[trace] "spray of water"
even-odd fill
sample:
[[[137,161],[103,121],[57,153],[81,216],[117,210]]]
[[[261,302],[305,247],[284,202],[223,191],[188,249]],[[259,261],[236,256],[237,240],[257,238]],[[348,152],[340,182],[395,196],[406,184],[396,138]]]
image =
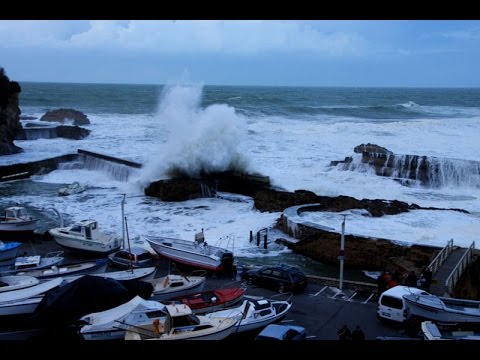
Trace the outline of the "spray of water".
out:
[[[246,134],[246,128],[242,119],[235,114],[235,109],[225,104],[215,104],[205,108],[201,108],[202,85],[175,85],[165,87],[160,97],[158,112],[158,120],[169,135],[166,142],[159,144],[151,158],[145,165],[140,175],[140,183],[145,184],[158,179],[182,175],[192,177],[197,177],[203,173],[219,172],[231,170],[238,171],[248,171],[248,161],[239,151],[239,145]]]

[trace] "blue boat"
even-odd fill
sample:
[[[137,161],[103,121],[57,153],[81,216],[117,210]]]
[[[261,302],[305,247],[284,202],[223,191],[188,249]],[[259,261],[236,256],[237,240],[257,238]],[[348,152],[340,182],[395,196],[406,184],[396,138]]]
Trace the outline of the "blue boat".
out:
[[[23,243],[17,242],[7,242],[5,243],[0,240],[0,262],[3,261],[15,258],[17,256],[19,249],[22,244]]]

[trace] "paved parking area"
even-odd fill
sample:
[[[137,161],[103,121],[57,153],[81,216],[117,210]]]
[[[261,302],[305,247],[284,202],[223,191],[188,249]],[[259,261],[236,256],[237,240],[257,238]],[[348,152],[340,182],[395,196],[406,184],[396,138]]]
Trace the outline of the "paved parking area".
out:
[[[381,323],[376,317],[376,298],[370,291],[356,291],[345,289],[342,293],[335,288],[313,282],[308,284],[305,292],[292,295],[292,307],[290,311],[282,321],[302,326],[306,328],[308,338],[312,340],[338,340],[337,331],[345,324],[352,330],[359,324],[365,334],[366,340],[374,340],[379,336],[389,336],[398,337],[404,336],[402,327]],[[247,291],[248,295],[282,298],[288,298],[288,294],[279,294],[271,290],[249,285]],[[205,289],[209,289],[237,285],[241,282],[232,282],[232,280],[208,278]]]

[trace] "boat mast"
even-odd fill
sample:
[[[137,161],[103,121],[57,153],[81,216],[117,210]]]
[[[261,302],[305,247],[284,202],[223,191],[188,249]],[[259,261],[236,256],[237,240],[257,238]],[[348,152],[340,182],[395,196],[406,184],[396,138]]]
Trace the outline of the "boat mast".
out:
[[[134,270],[132,260],[133,255],[132,255],[130,246],[130,242],[128,232],[128,226],[126,216],[124,219],[125,223],[126,235],[127,235],[128,243],[128,248],[130,263],[130,267],[133,274]]]
[[[126,194],[122,194],[123,196],[122,202],[121,202],[122,228],[122,238],[123,240],[122,249],[125,249],[125,228],[126,224],[125,223],[124,206],[125,202]]]
[[[345,256],[345,226],[346,214],[342,214],[344,218],[342,224],[341,241],[339,254],[338,258],[340,261],[340,269],[339,284],[339,288],[341,292],[343,289],[344,266]]]

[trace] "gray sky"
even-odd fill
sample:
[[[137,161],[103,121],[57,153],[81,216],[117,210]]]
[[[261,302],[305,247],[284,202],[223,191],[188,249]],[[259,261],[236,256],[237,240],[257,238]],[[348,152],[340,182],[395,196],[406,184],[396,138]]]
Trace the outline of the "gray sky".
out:
[[[162,84],[181,81],[223,85],[369,86],[445,87],[480,87],[480,21],[447,21],[443,20],[407,21],[360,20],[356,21],[323,20],[319,21],[239,20],[214,21],[198,20],[139,20],[129,21],[109,20],[95,21],[73,20],[0,20],[0,64],[12,81]]]

